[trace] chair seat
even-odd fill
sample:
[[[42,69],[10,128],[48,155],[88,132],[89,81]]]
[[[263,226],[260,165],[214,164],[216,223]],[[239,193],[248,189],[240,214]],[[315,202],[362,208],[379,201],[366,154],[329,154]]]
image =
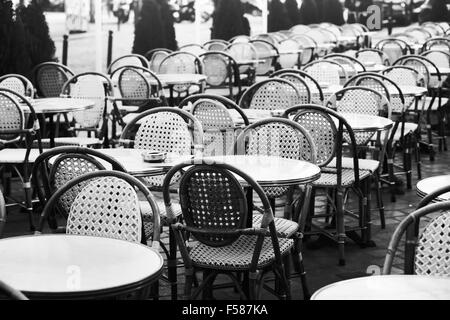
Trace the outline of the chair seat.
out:
[[[153,214],[150,205],[147,201],[140,201],[139,203],[142,216],[145,234],[146,238],[150,238],[153,233]],[[163,201],[156,201],[157,204],[160,211],[161,226],[167,226],[168,224],[166,210],[165,205]],[[181,207],[178,203],[172,203],[173,210],[176,217],[180,216],[182,214]]]
[[[96,145],[101,145],[102,141],[101,140],[97,138],[77,137],[59,137],[54,139],[55,141],[55,145],[56,147],[63,146],[77,146],[88,147]],[[44,148],[49,148],[50,146],[50,139],[42,139],[42,144]]]
[[[293,236],[297,231],[299,227],[298,223],[295,222],[291,220],[280,218],[275,217],[274,221],[277,232],[277,235],[282,238],[289,238]],[[263,215],[259,213],[255,213],[254,215],[253,213],[253,226],[258,228],[261,224],[261,222]]]
[[[418,125],[417,123],[405,122],[404,131],[404,135],[406,135],[412,132],[414,132],[418,129]],[[394,136],[393,141],[399,141],[401,138],[401,125],[399,125],[396,131]]]
[[[24,162],[25,157],[27,149],[18,149],[6,148],[2,150],[0,150],[0,164],[19,164]],[[29,163],[33,163],[40,154],[38,149],[31,149],[30,152],[29,159]],[[47,151],[49,150],[44,149],[43,152]]]
[[[270,79],[270,77],[268,76],[257,76],[256,75],[255,80],[256,83],[264,81]]]
[[[437,111],[439,106],[438,99],[437,97],[431,107],[432,112],[433,111]],[[425,109],[428,110],[430,104],[432,99],[432,97],[426,97],[425,100]],[[450,98],[441,98],[441,106],[442,106],[448,103],[449,99]]]
[[[123,106],[123,105],[118,108],[121,112],[129,113],[136,112],[138,111],[140,107],[138,106]]]
[[[366,170],[371,172],[372,173],[379,169],[379,161],[370,159],[358,159],[359,169],[362,170]],[[345,168],[349,169],[353,169],[354,165],[353,164],[353,158],[346,157],[342,157],[342,167]],[[336,159],[334,159],[326,166],[335,168],[336,166]]]
[[[200,243],[194,246],[190,254],[192,261],[195,265],[207,268],[211,268],[225,270],[248,270],[252,260],[255,245],[257,237],[243,235],[230,245],[219,247],[213,247]],[[264,240],[258,262],[258,269],[266,267],[273,263],[275,256],[273,251],[272,240],[267,236]],[[293,246],[293,239],[279,239],[280,251],[282,255],[286,255]]]
[[[318,187],[331,187],[337,185],[337,174],[333,172],[326,172],[328,168],[328,170],[335,170],[335,168],[327,167],[323,173],[322,171],[320,178],[313,182],[313,186]],[[354,184],[355,180],[354,173],[354,169],[348,169],[342,168],[342,186],[348,187]],[[362,180],[366,178],[370,175],[370,172],[366,170],[359,170],[359,179]]]

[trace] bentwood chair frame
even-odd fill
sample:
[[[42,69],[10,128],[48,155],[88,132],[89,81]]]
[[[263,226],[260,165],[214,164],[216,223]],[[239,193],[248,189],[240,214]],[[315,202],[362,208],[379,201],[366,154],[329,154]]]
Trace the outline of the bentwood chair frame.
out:
[[[432,47],[438,46],[439,50],[443,50],[442,47],[446,47],[445,51],[449,53],[450,53],[450,39],[445,37],[436,37],[429,39],[424,43],[421,51],[424,52],[432,50],[436,50]]]
[[[74,72],[64,65],[53,62],[46,62],[36,66],[33,70],[33,82],[37,91],[37,95],[41,97],[58,97],[61,95],[62,89],[65,83],[71,78],[75,75]]]
[[[450,201],[445,201],[422,206],[412,213],[407,216],[397,227],[392,236],[387,251],[387,253],[383,268],[383,274],[390,274],[392,269],[393,263],[402,237],[406,233],[405,249],[404,270],[404,274],[416,274],[428,276],[450,277],[449,266],[447,256],[447,246],[449,239],[449,234],[447,231],[450,224]],[[420,227],[420,222],[423,217],[440,212],[425,227],[421,235],[419,231]],[[436,196],[443,192],[448,192],[450,189],[447,187],[436,191],[433,195]],[[431,198],[427,198],[427,202],[431,200]]]
[[[305,65],[311,62],[318,57],[319,51],[319,46],[317,42],[311,37],[305,34],[296,34],[292,36],[287,40],[294,40],[297,44],[297,48],[301,47],[302,51],[298,58],[298,66],[300,67]],[[280,43],[280,47],[283,45]]]
[[[186,52],[199,56],[207,51],[203,46],[195,43],[190,43],[179,47],[178,51],[181,52]]]
[[[8,74],[0,77],[0,88],[6,88],[18,93],[23,96],[33,99],[35,95],[35,91],[32,83],[25,77],[21,75],[17,74]]]
[[[184,175],[180,183],[180,197],[183,214],[184,224],[178,223],[172,225],[172,229],[176,237],[185,266],[186,281],[184,295],[188,299],[196,299],[202,291],[204,299],[212,296],[213,282],[219,274],[223,274],[230,278],[242,298],[246,298],[252,300],[260,298],[260,291],[264,283],[264,277],[266,273],[272,270],[279,281],[282,299],[291,299],[290,290],[283,266],[282,256],[288,253],[293,244],[291,239],[278,238],[274,220],[274,216],[268,200],[262,188],[249,176],[243,172],[231,166],[217,162],[213,164],[197,160],[193,160],[173,167],[168,173],[165,180],[163,193],[167,212],[171,210],[171,201],[169,187],[171,178],[185,167],[192,166]],[[263,203],[264,211],[263,218],[259,226],[247,226],[248,209],[247,198],[235,175],[241,177],[257,194]],[[203,271],[204,276],[202,282],[192,294],[192,287],[197,271]],[[192,188],[192,184],[199,179],[207,185],[216,181],[212,186],[204,189]],[[241,273],[248,274],[248,292],[239,282],[238,278]],[[202,209],[195,203],[205,198],[209,200],[208,210]],[[191,249],[188,241],[191,234],[199,243]],[[232,204],[232,211],[223,208],[224,201]],[[234,250],[244,251],[243,255],[233,255]],[[221,190],[223,186],[227,190]]]
[[[307,221],[305,234],[320,234],[337,242],[339,251],[339,265],[345,265],[345,249],[346,233],[350,232],[354,234],[357,242],[365,246],[370,245],[370,209],[368,200],[370,199],[368,172],[359,169],[359,162],[357,156],[357,144],[353,130],[346,120],[332,109],[317,105],[299,105],[286,110],[283,116],[287,118],[291,118],[310,132],[318,151],[316,164],[321,168],[321,177],[316,181],[312,183],[312,191],[309,217]],[[333,221],[336,225],[335,231],[312,224],[312,218],[326,217],[326,223],[330,214],[328,205],[326,214],[314,215],[315,194],[317,189],[333,190],[332,194],[327,194],[327,200],[335,211]],[[345,200],[350,189],[359,197],[359,215],[345,209]],[[352,157],[352,168],[346,169],[343,165],[343,153],[344,131],[348,135],[349,147]],[[345,227],[344,220],[345,215],[358,219],[358,227]],[[358,230],[362,230],[361,238],[354,233]],[[338,126],[334,122],[333,118],[338,119]],[[332,143],[325,143],[329,138]],[[367,183],[362,184],[363,179]]]
[[[307,83],[306,80],[296,73],[292,73],[284,72],[277,75],[277,78],[284,79],[289,81],[294,84],[300,93],[301,95],[301,100],[298,104],[310,104],[312,96],[310,88]]]
[[[227,97],[234,99],[242,94],[242,89],[240,77],[239,68],[235,60],[227,53],[220,51],[209,51],[199,56],[203,63],[204,73],[207,77],[206,82],[207,86],[206,90],[211,89],[228,89],[228,93]],[[233,89],[237,88],[237,92]]]
[[[305,72],[300,70],[294,69],[282,69],[272,74],[270,78],[278,77],[282,78],[284,74],[294,74],[299,76],[304,79],[310,90],[311,98],[312,103],[320,105],[324,105],[325,99],[324,94],[320,85],[312,76]]]
[[[255,79],[257,64],[252,61],[259,59],[258,53],[254,45],[250,43],[250,37],[247,42],[232,42],[231,40],[225,52],[234,58],[237,64],[238,63],[242,81],[247,85],[253,84]],[[243,60],[249,61],[249,63],[239,65]]]
[[[388,56],[391,63],[391,64],[399,58],[404,55],[412,54],[413,52],[411,48],[408,44],[408,43],[400,39],[394,38],[388,38],[386,39],[380,40],[374,47],[374,48],[383,52]],[[387,53],[384,50],[388,44],[392,44],[398,48],[400,52],[395,56],[397,57],[392,57]]]
[[[348,76],[346,71],[344,67],[339,63],[332,60],[328,60],[322,59],[320,60],[316,60],[308,64],[303,67],[303,71],[309,74],[316,79],[317,82],[322,83],[322,82],[327,83],[330,85],[341,85],[341,76],[344,83],[348,81]]]
[[[346,81],[351,77],[357,74],[362,72],[366,72],[366,69],[364,65],[358,60],[357,59],[347,55],[343,54],[333,53],[334,54],[329,54],[323,57],[323,59],[327,60],[328,59],[336,62],[340,64],[341,65],[346,65],[351,69],[349,73],[347,70],[347,79]]]
[[[162,62],[162,60],[173,52],[172,50],[164,48],[158,48],[148,51],[145,55],[146,58],[149,62],[149,66],[148,68],[153,72],[158,72],[160,63]]]
[[[229,44],[230,43],[226,41],[221,39],[211,39],[203,44],[203,47],[208,51],[225,51]],[[217,47],[214,46],[218,45],[217,46]]]
[[[27,98],[9,89],[0,88],[0,111],[1,115],[0,126],[0,142],[6,146],[12,145],[13,148],[18,147],[24,144],[25,149],[23,154],[18,161],[11,163],[7,161],[0,160],[0,170],[4,172],[2,178],[5,189],[5,196],[10,199],[10,182],[5,173],[5,169],[9,171],[11,167],[17,173],[22,183],[25,195],[25,202],[24,206],[18,202],[15,203],[24,207],[28,216],[30,229],[34,231],[32,197],[32,193],[30,179],[30,154],[33,147],[33,141],[36,139],[39,153],[42,153],[42,146],[39,123],[37,116],[33,107]],[[20,104],[29,110],[28,120],[25,116]],[[16,164],[22,161],[23,161],[21,170]]]
[[[285,109],[300,103],[302,95],[294,84],[287,80],[279,78],[269,78],[271,79],[264,80],[255,84],[246,90],[239,101],[239,106],[243,109],[277,110],[281,109]]]
[[[107,70],[107,74],[109,74],[113,73],[116,69],[121,67],[125,65],[127,66],[132,65],[142,67],[148,69],[149,67],[149,63],[146,57],[138,54],[127,54],[116,59],[109,65]],[[132,63],[128,60],[134,60],[138,63],[136,64]],[[115,65],[118,64],[118,66]],[[122,62],[125,61],[127,62]]]
[[[279,68],[277,61],[280,55],[278,50],[276,46],[272,43],[268,41],[260,39],[253,39],[249,41],[255,47],[258,52],[258,59],[265,61],[257,65],[256,70],[256,76],[262,76],[267,75],[274,71],[278,70]]]
[[[382,51],[377,49],[366,48],[364,49],[358,50],[355,54],[356,59],[357,59],[364,64],[365,61],[372,62],[377,62],[382,65],[389,66],[390,64],[389,58],[386,54],[386,53]],[[378,61],[373,61],[376,59]]]

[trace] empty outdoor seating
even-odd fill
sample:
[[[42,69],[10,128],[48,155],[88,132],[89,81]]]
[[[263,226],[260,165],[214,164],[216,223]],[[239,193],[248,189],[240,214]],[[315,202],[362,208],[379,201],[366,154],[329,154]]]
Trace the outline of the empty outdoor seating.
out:
[[[33,73],[33,81],[37,90],[37,94],[42,97],[58,97],[61,95],[63,86],[68,80],[74,76],[74,73],[70,69],[63,65],[57,63],[51,62],[47,62],[38,65],[34,68]]]
[[[443,37],[436,37],[434,38],[429,39],[423,44],[422,51],[423,52],[431,50],[441,50],[450,53],[450,39]]]
[[[363,72],[367,71],[366,70],[365,66],[359,61],[357,59],[347,55],[341,54],[329,54],[322,58],[326,60],[331,60],[336,62],[343,66],[346,70],[347,76],[347,80],[352,77],[358,73]]]
[[[313,77],[319,84],[328,86],[331,85],[341,85],[341,75],[344,83],[348,80],[347,72],[344,67],[340,64],[334,61],[328,60],[318,60],[310,63],[303,67],[303,70]]]
[[[254,46],[258,53],[258,58],[264,62],[257,64],[256,71],[256,75],[266,75],[272,72],[277,69],[277,61],[279,54],[277,47],[271,43],[260,39],[255,40],[251,40],[250,43]]]
[[[21,75],[13,74],[8,74],[0,77],[0,88],[5,88],[13,91],[25,97],[34,98],[35,92],[33,85],[28,79]]]
[[[390,60],[386,53],[380,50],[374,49],[361,49],[355,53],[355,57],[362,63],[367,65],[375,63],[376,64],[385,65],[387,66],[391,64]]]
[[[146,59],[150,62],[148,67],[151,71],[156,73],[159,71],[159,67],[161,63],[164,59],[165,58],[172,53],[172,50],[167,49],[163,48],[159,48],[148,51],[145,55]]]
[[[390,63],[392,64],[399,58],[404,55],[412,53],[412,50],[408,44],[404,41],[399,39],[393,38],[387,38],[389,39],[384,39],[380,41],[376,44],[374,48],[381,51],[385,53],[389,58]]]
[[[199,56],[204,53],[206,52],[206,50],[202,45],[191,43],[192,44],[187,44],[180,47],[179,46],[179,51],[182,52],[186,52]]]
[[[229,44],[227,41],[219,39],[211,39],[213,40],[208,41],[203,44],[203,47],[208,51],[225,51]]]
[[[137,66],[147,68],[149,67],[148,60],[143,56],[136,54],[128,54],[130,55],[125,55],[118,58],[112,62],[111,63],[108,67],[107,73],[110,74],[116,70],[116,69],[121,67],[124,66]]]

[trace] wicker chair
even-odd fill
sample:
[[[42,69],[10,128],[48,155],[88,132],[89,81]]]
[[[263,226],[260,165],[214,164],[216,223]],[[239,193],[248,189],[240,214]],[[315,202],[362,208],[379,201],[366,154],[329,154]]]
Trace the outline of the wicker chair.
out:
[[[229,44],[227,41],[219,39],[213,39],[209,41],[208,41],[203,44],[203,47],[208,51],[225,51]]]
[[[318,60],[310,63],[303,67],[303,71],[304,71],[313,77],[317,82],[321,83],[325,83],[329,85],[341,85],[341,74],[345,83],[348,79],[347,73],[344,67],[338,63],[334,61],[326,60]]]
[[[300,25],[296,25],[290,28],[290,32],[292,32],[294,34],[303,34],[310,30],[310,27],[306,25],[298,24]]]
[[[376,44],[374,48],[383,52],[388,56],[391,64],[399,58],[404,55],[412,53],[411,47],[404,41],[400,39],[392,38],[387,38],[389,39],[384,39],[380,41]]]
[[[9,89],[25,97],[34,98],[35,92],[33,85],[28,79],[21,75],[15,74],[10,74],[0,77],[0,88],[4,88]]]
[[[108,66],[107,73],[110,74],[114,72],[117,69],[123,66],[136,66],[145,68],[149,68],[149,64],[147,58],[143,56],[136,54],[129,54],[120,57],[115,60]]]
[[[204,66],[204,73],[207,77],[206,81],[207,87],[204,92],[208,94],[221,95],[234,99],[242,94],[242,90],[238,66],[233,58],[225,52],[217,51],[209,51],[199,56]]]
[[[352,77],[359,73],[364,72],[366,72],[366,69],[364,65],[358,60],[357,59],[347,55],[343,54],[329,54],[322,58],[326,60],[331,60],[336,62],[341,65],[346,67],[347,69],[347,80]]]
[[[259,60],[264,60],[264,63],[259,63],[256,68],[256,76],[264,76],[269,74],[278,69],[277,61],[279,57],[279,53],[277,47],[273,44],[267,41],[260,39],[256,39],[249,42],[256,48]]]
[[[365,48],[367,49],[362,49],[356,52],[355,55],[356,59],[357,59],[362,63],[374,63],[387,66],[390,65],[390,61],[388,55],[387,57],[386,53],[380,50],[375,49],[371,49]]]
[[[320,166],[322,170],[321,177],[313,183],[311,210],[310,217],[308,221],[306,234],[321,234],[337,242],[339,250],[339,265],[345,265],[345,250],[346,232],[362,230],[361,245],[370,245],[369,239],[370,231],[370,211],[369,206],[370,192],[368,192],[370,172],[359,169],[359,162],[357,158],[357,143],[352,129],[343,117],[329,108],[315,105],[302,105],[285,110],[284,117],[290,118],[308,130],[316,146],[317,154],[316,164]],[[333,222],[335,226],[334,231],[327,226],[323,228],[311,223],[314,215],[314,204],[315,194],[317,189],[324,189],[328,195],[328,200],[335,211]],[[345,209],[345,200],[351,189],[359,199],[359,214],[353,213]],[[344,140],[344,131],[349,137],[349,146],[352,156],[350,160],[344,162],[342,145]],[[356,218],[358,222],[358,226],[350,228],[345,227],[344,220],[345,215]],[[331,216],[328,211],[326,215],[316,215],[316,218]],[[362,186],[362,180],[367,182]],[[335,195],[330,198],[330,193]]]
[[[63,86],[68,80],[74,76],[74,73],[70,69],[63,65],[57,63],[51,62],[47,62],[37,65],[33,70],[33,81],[35,86],[37,90],[37,94],[41,97],[58,97],[61,95]]]
[[[450,227],[450,201],[446,201],[428,205],[420,208],[407,216],[398,226],[391,237],[383,269],[383,274],[390,274],[392,270],[392,265],[402,237],[406,233],[405,249],[404,270],[404,274],[413,274],[429,276],[450,277],[450,263],[448,257],[448,244],[450,240],[450,235],[448,231]],[[433,216],[424,228],[420,235],[420,223],[422,218],[429,215]]]
[[[310,75],[306,72],[294,69],[284,69],[276,72],[271,75],[271,78],[278,77],[284,78],[283,77],[284,74],[294,74],[299,76],[304,79],[305,82],[310,90],[311,98],[311,102],[315,104],[323,105],[325,101],[325,98],[321,87],[319,83]]]
[[[28,298],[22,293],[16,289],[13,288],[4,282],[0,280],[0,297],[5,297],[9,300],[28,300]]]
[[[446,29],[441,25],[438,23],[429,21],[421,24],[421,27],[425,28],[428,31],[434,36],[440,36],[445,34]]]
[[[253,61],[259,59],[258,52],[254,46],[254,45],[249,42],[232,42],[227,48],[225,52],[232,56],[239,65],[243,61]],[[251,63],[249,64],[244,64],[239,67],[239,71],[245,79],[248,84],[254,83],[255,71],[258,65],[255,63]]]
[[[281,52],[278,59],[280,67],[284,69],[298,67],[301,63],[301,59],[302,55],[300,51],[304,48],[294,39],[290,38],[280,42],[278,46],[278,51]]]
[[[158,48],[148,51],[145,55],[145,56],[149,62],[149,69],[153,72],[157,73],[159,71],[159,67],[162,61],[169,55],[174,51],[168,49],[162,48]]]
[[[295,41],[297,45],[296,48],[300,47],[302,51],[300,55],[300,66],[306,65],[314,60],[318,56],[319,50],[319,45],[314,39],[309,36],[305,34],[297,35],[297,34],[290,37],[289,39]],[[295,48],[292,44],[286,48],[289,49],[293,49]],[[281,52],[281,47],[280,50]]]
[[[181,52],[186,52],[199,56],[207,51],[206,50],[202,45],[191,43],[193,44],[187,44],[180,47],[179,50]]]
[[[426,58],[432,62],[439,68],[450,68],[450,50],[448,51],[441,50],[435,49],[430,49],[432,50],[425,51],[421,53],[421,57],[422,56]]]
[[[292,73],[284,72],[282,73],[277,75],[278,78],[287,80],[294,84],[301,95],[301,100],[300,104],[310,104],[311,102],[311,91],[306,81],[307,80],[303,78],[299,75],[295,73]]]
[[[123,125],[129,122],[137,114],[154,107],[169,105],[164,94],[164,92],[162,84],[157,76],[152,72],[147,69],[140,67],[128,66],[124,66],[115,70],[111,75],[112,79],[117,78],[117,84],[121,98],[115,98],[114,101],[122,103],[117,108],[124,117],[117,120]]]
[[[210,156],[229,155],[233,155],[237,136],[242,129],[242,125],[248,126],[249,122],[243,111],[236,105],[230,101],[227,105],[223,104],[213,96],[212,99],[204,98],[196,99],[191,109],[192,115],[199,120],[202,125],[204,132],[204,146],[203,155]],[[243,119],[243,123],[239,123],[228,107],[231,105],[231,109],[237,110],[237,116]]]
[[[302,96],[295,85],[288,80],[276,78],[270,78],[272,79],[265,80],[255,84],[245,91],[240,100],[239,106],[244,109],[275,110],[286,109],[299,103],[302,101]]]
[[[212,164],[198,164],[198,159],[172,167],[166,177],[163,193],[167,210],[171,209],[171,203],[169,187],[172,177],[185,167],[191,166],[184,175],[180,183],[180,199],[182,204],[184,224],[179,223],[172,225],[185,265],[185,298],[196,299],[202,291],[205,298],[212,295],[213,282],[220,273],[229,277],[242,297],[252,300],[260,298],[260,289],[263,285],[266,272],[273,271],[280,284],[281,298],[290,299],[290,291],[283,266],[282,257],[287,254],[293,246],[293,240],[277,237],[273,214],[268,199],[259,185],[250,177],[244,173],[228,165],[218,163]],[[252,226],[247,226],[247,200],[244,192],[235,175],[239,176],[259,195],[264,207],[264,215],[260,224]],[[241,273],[249,273],[249,290],[247,295],[238,279]],[[197,271],[203,271],[204,276],[202,282],[192,294],[192,287]],[[190,242],[190,235],[197,240],[196,245]],[[197,188],[200,183],[205,188]],[[228,202],[229,206],[223,207],[224,203]],[[204,206],[206,200],[208,205]]]
[[[424,52],[432,50],[441,50],[450,53],[450,39],[449,39],[445,37],[437,37],[429,39],[423,44],[422,51],[423,52]]]
[[[25,207],[29,220],[30,227],[33,231],[34,227],[33,221],[32,192],[30,182],[30,170],[29,166],[33,157],[31,153],[35,154],[42,152],[42,146],[38,119],[33,107],[25,97],[9,89],[0,88],[0,142],[6,149],[11,151],[11,155],[4,159],[0,159],[0,170],[4,173],[14,170],[19,177],[23,185],[25,196]],[[5,188],[5,196],[9,199],[10,193],[10,182],[5,173],[2,183]],[[38,149],[32,151],[33,141],[37,142]],[[25,109],[28,114],[28,119],[25,118]],[[19,150],[12,150],[19,148]]]
[[[235,43],[247,43],[251,40],[249,36],[245,35],[237,35],[228,40],[228,41],[230,44]]]
[[[108,126],[108,103],[113,95],[113,86],[111,80],[106,76],[100,73],[92,72],[87,72],[75,76],[68,80],[63,87],[61,96],[64,97],[78,99],[87,99],[96,103],[93,108],[83,111],[78,111],[73,113],[73,119],[71,128],[72,136],[68,137],[59,137],[55,138],[55,146],[62,146],[67,145],[90,146],[109,145],[107,128]],[[48,139],[43,139],[43,145],[50,146],[50,140]],[[78,136],[78,132],[85,132],[87,137]],[[113,107],[113,112],[120,113]]]

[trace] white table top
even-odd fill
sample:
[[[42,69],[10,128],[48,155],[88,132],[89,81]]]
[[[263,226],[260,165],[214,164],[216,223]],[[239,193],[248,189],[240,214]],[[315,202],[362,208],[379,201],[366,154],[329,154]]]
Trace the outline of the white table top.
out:
[[[424,197],[440,188],[445,186],[450,185],[450,175],[439,175],[441,176],[436,176],[423,179],[419,181],[416,186],[417,193],[420,197]],[[449,192],[442,195],[437,198],[438,201],[445,201],[450,200],[450,192]]]
[[[23,163],[25,158],[26,150],[28,149],[20,149],[6,148],[2,150],[0,150],[0,163],[5,164],[3,163],[10,164],[16,164]],[[29,163],[34,163],[36,159],[40,154],[38,149],[31,149],[30,152],[29,159]],[[47,151],[47,149],[43,149],[43,152]]]
[[[192,156],[181,156],[168,154],[167,159],[163,162],[157,162],[153,163],[145,162],[142,157],[142,153],[147,150],[135,149],[131,149],[118,148],[114,149],[98,149],[96,150],[113,158],[121,164],[129,174],[136,176],[145,176],[158,175],[163,173],[172,167],[176,164],[180,162],[188,160],[192,158]]]
[[[69,98],[63,98],[56,97],[52,98],[45,98],[35,99],[30,101],[34,109],[36,114],[55,113],[63,113],[68,112],[81,111],[89,109],[95,106],[95,102],[87,99]],[[24,113],[29,113],[30,111],[29,107],[24,106],[23,109]]]
[[[442,76],[450,75],[450,68],[440,67],[438,67],[439,71],[439,72],[441,75]],[[437,75],[437,71],[433,68],[431,68],[433,67],[429,68],[430,74],[433,75]],[[441,79],[444,80],[446,79]]]
[[[163,259],[161,255],[149,247],[143,245],[125,241],[105,238],[82,236],[58,235],[41,235],[10,238],[0,240],[0,278],[13,287],[21,291],[39,293],[70,293],[109,289],[139,283],[159,273],[163,265]]]
[[[266,62],[266,60],[258,59],[253,59],[249,60],[236,60],[236,64],[241,65],[248,65],[257,64],[261,64]]]
[[[350,113],[342,113],[338,113],[347,121],[354,131],[365,131],[386,130],[390,128],[394,124],[392,120],[383,117],[371,115]]]
[[[193,84],[197,84],[201,82],[206,80],[208,78],[204,75],[200,74],[157,74],[157,76],[163,85],[173,85],[190,83]],[[153,84],[152,80],[150,82]]]
[[[404,96],[412,96],[419,97],[425,95],[428,91],[428,89],[424,87],[414,86],[405,86],[399,85],[399,87],[402,92]],[[398,95],[398,91],[395,87],[391,86],[386,86],[391,96],[394,95]]]
[[[309,183],[317,180],[320,176],[320,168],[313,164],[305,161],[280,158],[280,157],[240,155],[234,156],[228,156],[206,157],[201,160],[211,163],[218,161],[233,166],[247,174],[251,177],[263,187],[272,186],[289,186]]]
[[[450,278],[438,278],[426,276],[408,275],[384,275],[382,276],[371,276],[359,278],[338,282],[325,287],[319,290],[313,295],[312,300],[429,300],[450,299]]]

